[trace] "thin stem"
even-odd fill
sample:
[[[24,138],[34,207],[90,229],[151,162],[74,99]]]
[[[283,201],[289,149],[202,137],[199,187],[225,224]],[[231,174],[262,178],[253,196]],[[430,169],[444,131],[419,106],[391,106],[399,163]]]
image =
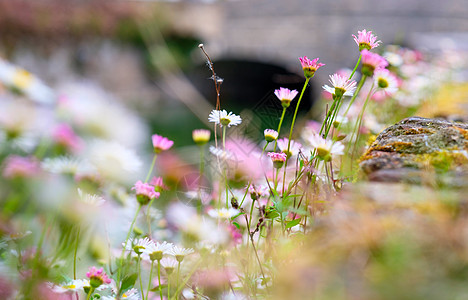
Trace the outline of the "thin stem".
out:
[[[359,116],[356,125],[357,128],[355,128],[356,132],[356,139],[353,147],[353,151],[351,152],[352,160],[353,160],[354,153],[356,149],[359,137],[359,133],[361,126],[364,113],[370,98],[373,90],[374,84],[373,82],[370,90],[367,96],[364,104],[362,108]]]
[[[251,184],[250,180],[249,183],[246,188],[246,190],[242,199],[241,204],[240,202],[239,207],[242,207],[242,205],[245,199]]]
[[[170,298],[170,285],[169,274],[167,277],[168,286],[167,284],[167,299],[169,300]]]
[[[73,268],[74,280],[76,280],[76,268],[77,252],[79,243],[80,227],[78,227],[78,230],[76,239],[76,243],[74,253]]]
[[[261,157],[262,158],[265,151],[270,142],[267,142],[263,149],[261,154],[260,159],[261,161]],[[276,139],[275,142],[276,144]]]
[[[181,262],[179,261],[178,260],[177,276],[176,282],[177,284],[177,289],[179,288],[179,284],[180,272],[180,268]],[[178,299],[178,292],[176,292],[176,299]]]
[[[157,269],[158,273],[158,282],[159,286],[158,286],[160,294],[160,299],[163,299],[163,297],[161,283],[161,278],[160,273],[161,275],[160,268],[160,260],[158,260],[158,265]]]
[[[94,292],[94,288],[92,286],[88,292],[86,300],[89,300],[91,296]]]
[[[127,246],[128,240],[132,231],[133,227],[135,223],[139,212],[141,208],[141,205],[139,205],[131,224],[125,240],[125,241],[120,257],[120,259],[123,259],[123,256],[125,252],[125,250]],[[121,272],[123,264],[122,260],[118,270],[118,274],[117,278],[120,285],[119,288],[119,294],[120,292],[121,283],[120,281],[121,277]]]
[[[214,70],[213,62],[208,54],[205,50],[202,43],[201,45],[200,43],[199,47],[202,51],[207,59],[207,64],[208,62],[209,67],[212,72],[213,79],[215,87],[217,100],[216,105],[216,110],[220,110],[220,87],[221,83],[218,83],[217,78],[217,76]]]
[[[292,136],[293,131],[295,122],[297,115],[298,110],[305,91],[307,86],[310,79],[308,78],[306,78],[306,79],[298,101],[296,107],[292,122],[290,130],[288,145],[288,153],[290,150],[290,143]]]
[[[305,82],[302,89],[299,99],[297,103],[290,130],[290,134],[289,135],[287,153],[290,153],[290,147],[292,136],[293,131],[298,110],[305,91],[309,82],[310,78],[306,78]],[[282,193],[284,194],[285,183],[286,175],[287,165],[289,158],[287,158],[284,165],[284,169],[283,186]]]
[[[360,63],[362,57],[361,53],[356,64],[349,78],[349,80],[353,77]]]
[[[146,211],[146,215],[148,227],[148,234],[151,235],[151,224],[150,209],[153,202],[155,198],[152,198],[148,204],[147,210]],[[151,166],[149,171],[146,177],[145,182],[145,183],[148,182],[149,179],[151,175],[156,161],[157,155],[156,153],[153,158]]]
[[[222,136],[223,140],[223,150],[225,150],[225,144],[226,130],[226,126],[223,126],[223,138]]]
[[[362,87],[367,77],[366,75],[362,75],[360,82],[359,82],[357,87],[353,95],[343,116],[344,117],[346,116],[350,108],[354,102]]]
[[[204,146],[200,146],[200,166],[199,171],[200,175],[199,175],[200,177],[200,181],[203,176],[204,172],[204,156],[205,148]],[[201,184],[201,183],[202,182],[198,183]]]
[[[149,293],[151,286],[152,275],[153,273],[154,260],[151,260],[151,263],[150,272],[148,286],[145,299],[149,299]],[[142,296],[143,294],[143,289],[142,291]]]
[[[283,107],[283,109],[280,121],[278,127],[277,131],[279,135],[280,133],[280,132],[283,120],[284,120],[285,113],[287,109],[286,107]],[[273,150],[275,153],[277,146],[277,140],[276,138],[274,146],[274,150]]]
[[[226,208],[229,209],[229,190],[227,177],[226,172],[224,169],[223,171],[225,179],[225,186],[226,202]]]
[[[139,253],[138,255],[137,262],[138,274],[140,286],[141,293],[143,296],[144,289],[143,291],[143,287],[141,275],[141,258]],[[142,299],[144,300],[144,298]]]
[[[153,158],[151,166],[145,180],[145,183],[148,182],[149,179],[153,171],[154,166],[156,161],[157,155],[156,153]]]
[[[262,265],[259,257],[258,254],[257,250],[254,244],[253,236],[254,235],[250,234],[250,238],[253,248],[255,254],[261,271],[263,279],[264,279],[266,289],[268,290],[268,286],[266,282],[266,280],[265,273],[264,273]]]

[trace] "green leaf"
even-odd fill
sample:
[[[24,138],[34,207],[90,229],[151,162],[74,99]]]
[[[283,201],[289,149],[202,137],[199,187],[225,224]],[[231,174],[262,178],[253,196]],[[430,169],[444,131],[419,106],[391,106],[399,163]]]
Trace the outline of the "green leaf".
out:
[[[232,224],[238,228],[239,229],[240,229],[240,225],[236,222],[232,222]]]
[[[155,292],[160,292],[158,291],[162,290],[167,287],[167,284],[161,284],[161,286],[156,287],[152,289],[150,289],[150,291]]]
[[[245,213],[241,212],[240,213],[236,215],[233,217],[231,217],[231,220],[233,220],[240,216],[244,214]]]
[[[265,217],[270,219],[274,219],[280,216],[280,214],[275,210],[270,210],[272,211],[268,211],[265,216]]]
[[[137,279],[138,275],[137,273],[133,273],[135,274],[128,275],[122,280],[122,284],[120,290],[120,294],[133,287]]]
[[[285,228],[287,229],[295,226],[299,224],[301,220],[302,219],[294,219],[294,220],[287,222]]]

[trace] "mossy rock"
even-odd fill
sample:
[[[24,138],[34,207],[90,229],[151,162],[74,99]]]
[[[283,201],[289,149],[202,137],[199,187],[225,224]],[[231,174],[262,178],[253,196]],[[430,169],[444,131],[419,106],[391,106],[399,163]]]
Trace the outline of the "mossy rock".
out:
[[[412,117],[403,120],[396,124],[385,129],[375,140],[361,158],[360,168],[370,181],[423,183],[427,181],[433,183],[454,186],[464,186],[468,172],[468,123],[451,122],[441,119],[430,119],[418,117]]]

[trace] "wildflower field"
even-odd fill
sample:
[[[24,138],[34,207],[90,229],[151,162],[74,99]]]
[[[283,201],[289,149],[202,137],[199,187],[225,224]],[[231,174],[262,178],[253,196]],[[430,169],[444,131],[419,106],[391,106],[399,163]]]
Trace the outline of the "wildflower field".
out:
[[[364,30],[347,33],[356,46],[348,51],[356,63],[352,69],[340,69],[329,75],[329,82],[314,82],[327,63],[309,52],[298,58],[296,70],[302,77],[303,89],[295,90],[280,86],[270,93],[275,102],[272,127],[255,126],[250,114],[228,110],[223,102],[223,74],[218,74],[210,49],[201,43],[195,53],[206,62],[206,78],[210,78],[215,106],[203,112],[207,127],[190,129],[192,139],[188,146],[175,138],[151,131],[145,119],[124,104],[109,98],[105,91],[87,88],[54,89],[36,75],[0,57],[0,299],[294,299],[468,299],[468,226],[465,177],[451,180],[452,165],[462,170],[468,161],[467,142],[449,151],[429,152],[418,162],[425,165],[418,184],[382,180],[370,181],[366,173],[374,150],[387,153],[391,150],[378,144],[381,131],[396,123],[437,106],[437,94],[449,99],[456,89],[466,98],[463,88],[454,84],[457,61],[452,54],[431,55],[401,46],[383,44],[373,32]],[[314,116],[299,114],[299,106],[312,82],[321,88],[320,97],[314,104]],[[460,138],[468,139],[467,123],[460,123]],[[407,143],[391,144],[404,155]],[[152,64],[158,64],[160,57],[152,55]]]

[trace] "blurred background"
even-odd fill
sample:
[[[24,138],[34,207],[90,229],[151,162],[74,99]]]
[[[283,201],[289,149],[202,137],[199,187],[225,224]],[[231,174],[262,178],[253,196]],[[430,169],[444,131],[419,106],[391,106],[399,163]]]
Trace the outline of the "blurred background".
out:
[[[202,42],[214,62],[217,75],[224,79],[221,90],[221,105],[237,114],[248,115],[272,99],[274,89],[281,87],[300,89],[303,83],[302,71],[297,58],[306,55],[312,58],[318,57],[325,65],[312,81],[301,108],[302,113],[310,112],[314,101],[320,94],[321,86],[328,82],[328,76],[341,68],[353,68],[359,53],[351,35],[362,29],[372,30],[385,45],[395,44],[419,50],[431,56],[446,52],[466,53],[468,49],[468,3],[464,0],[433,1],[401,0],[386,2],[366,0],[307,1],[303,0],[279,1],[164,1],[43,0],[38,1],[0,0],[0,57],[34,74],[55,91],[57,96],[80,92],[90,97],[109,97],[134,109],[149,122],[151,130],[179,141],[178,145],[189,143],[192,128],[207,127],[207,116],[216,99],[210,71],[198,46]],[[455,80],[466,81],[468,77],[462,56],[452,55],[448,63],[460,69]],[[262,128],[271,126],[263,118],[258,125]],[[273,109],[273,122],[279,117],[280,110]],[[312,111],[311,116],[318,115]]]

